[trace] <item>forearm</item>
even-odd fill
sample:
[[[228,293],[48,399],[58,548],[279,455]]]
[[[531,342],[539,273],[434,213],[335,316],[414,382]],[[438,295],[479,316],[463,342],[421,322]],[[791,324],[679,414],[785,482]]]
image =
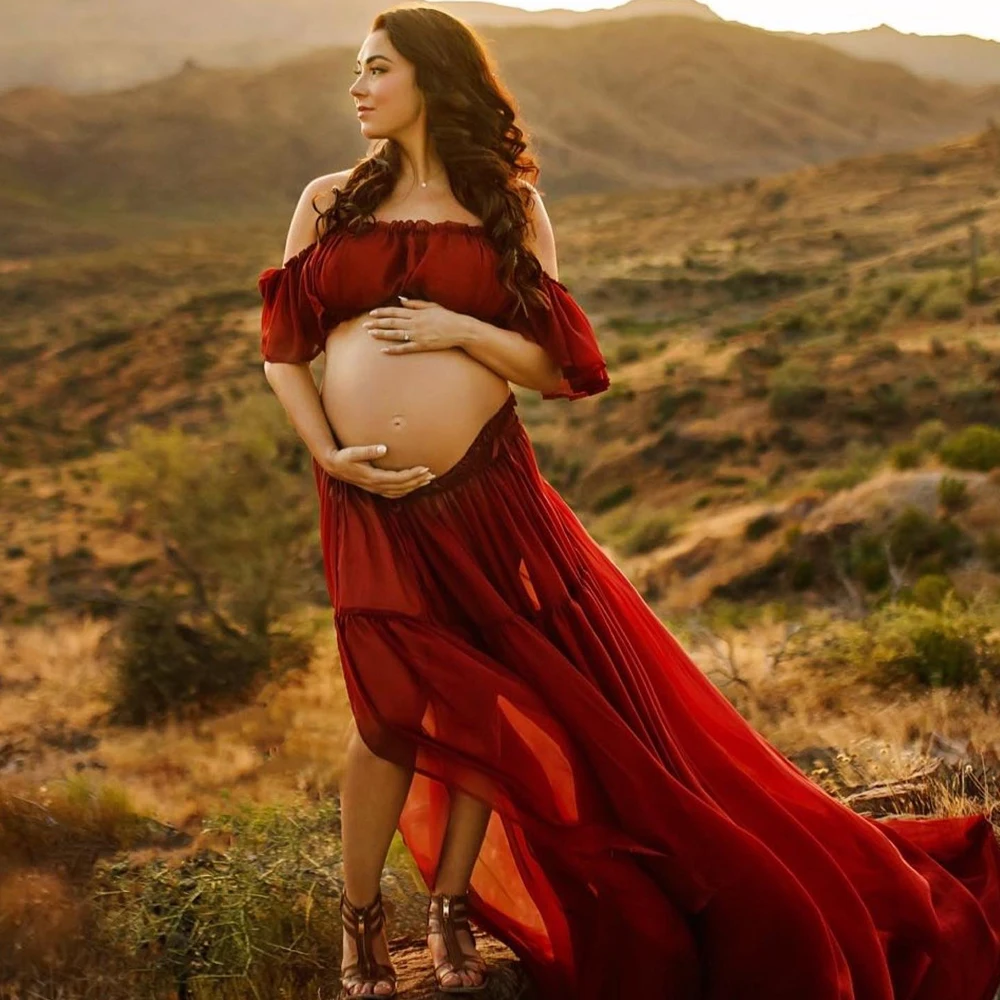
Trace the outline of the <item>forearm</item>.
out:
[[[285,410],[291,422],[313,457],[320,461],[332,451],[339,447],[322,406],[320,396],[308,364],[265,362],[264,367],[266,379]]]
[[[528,340],[515,331],[507,330],[470,316],[465,316],[466,326],[460,345],[467,353],[509,381],[521,386],[543,392],[550,390],[560,382],[562,375],[561,371],[543,347]]]

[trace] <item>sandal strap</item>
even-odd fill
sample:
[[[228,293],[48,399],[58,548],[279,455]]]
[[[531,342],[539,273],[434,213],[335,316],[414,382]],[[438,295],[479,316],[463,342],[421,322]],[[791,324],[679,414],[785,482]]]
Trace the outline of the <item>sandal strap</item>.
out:
[[[341,970],[341,981],[352,980],[354,984],[368,980],[379,981],[388,979],[392,988],[396,986],[396,972],[392,966],[376,961],[371,948],[371,941],[384,924],[385,916],[380,889],[369,904],[360,908],[351,902],[343,887],[340,899],[340,910],[343,924],[353,938],[358,955],[357,960]]]
[[[457,974],[476,961],[476,957],[467,955],[462,949],[455,933],[457,929],[464,929],[472,933],[468,922],[467,913],[468,893],[454,894],[437,893],[430,895],[428,902],[427,934],[438,933],[443,936],[448,958],[434,966],[434,975],[440,986],[442,977],[450,972]],[[485,973],[485,963],[480,956],[477,961],[484,962],[482,966],[474,965],[471,970]],[[449,967],[442,975],[438,972]]]

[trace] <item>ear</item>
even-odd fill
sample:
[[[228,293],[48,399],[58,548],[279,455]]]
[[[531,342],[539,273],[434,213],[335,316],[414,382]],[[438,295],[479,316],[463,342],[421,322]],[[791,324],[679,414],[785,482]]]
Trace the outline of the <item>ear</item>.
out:
[[[541,197],[533,185],[521,179],[520,184],[529,189],[531,193],[528,215],[530,225],[527,244],[538,259],[546,273],[553,279],[558,280],[558,267],[554,233],[544,204]]]

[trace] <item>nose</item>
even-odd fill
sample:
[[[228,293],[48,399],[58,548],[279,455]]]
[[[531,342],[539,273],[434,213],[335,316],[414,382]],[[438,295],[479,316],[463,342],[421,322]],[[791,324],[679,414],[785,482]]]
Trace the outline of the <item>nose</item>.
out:
[[[362,76],[359,76],[353,83],[349,89],[349,94],[355,98],[359,97],[364,93],[364,89],[361,85]]]

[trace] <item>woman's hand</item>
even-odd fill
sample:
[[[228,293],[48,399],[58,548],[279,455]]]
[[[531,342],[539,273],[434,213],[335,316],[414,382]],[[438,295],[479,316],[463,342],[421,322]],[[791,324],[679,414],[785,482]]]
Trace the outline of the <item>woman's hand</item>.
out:
[[[370,318],[363,324],[373,338],[391,342],[380,349],[385,353],[400,354],[421,351],[433,351],[464,346],[468,331],[468,317],[445,308],[433,302],[399,296],[403,306],[384,306],[370,310]]]
[[[398,498],[423,486],[436,477],[425,465],[401,470],[385,470],[372,465],[370,461],[384,456],[386,448],[380,445],[333,448],[317,462],[331,476],[373,493],[392,498]]]

